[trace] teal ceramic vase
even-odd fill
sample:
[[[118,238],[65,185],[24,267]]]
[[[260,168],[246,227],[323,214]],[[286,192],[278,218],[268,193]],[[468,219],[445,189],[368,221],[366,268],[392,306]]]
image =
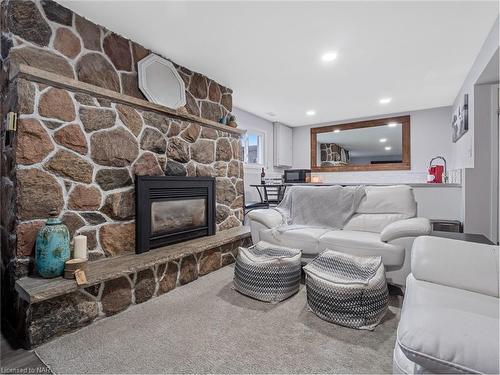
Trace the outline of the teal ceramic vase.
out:
[[[70,243],[69,232],[67,228],[57,216],[57,212],[53,210],[50,214],[50,218],[46,221],[46,225],[37,233],[35,252],[35,266],[39,275],[45,278],[50,278],[60,276],[64,273],[65,262],[70,258]]]

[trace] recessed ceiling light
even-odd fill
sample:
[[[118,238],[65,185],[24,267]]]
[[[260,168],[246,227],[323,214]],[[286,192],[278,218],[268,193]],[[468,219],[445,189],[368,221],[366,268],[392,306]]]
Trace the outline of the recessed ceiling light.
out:
[[[277,115],[273,112],[267,112],[266,114],[272,117],[275,117]]]
[[[385,149],[387,151],[391,150],[393,148],[390,146],[386,146]]]
[[[330,62],[336,59],[337,57],[337,52],[333,51],[329,51],[329,52],[324,53],[321,58],[323,62]]]
[[[384,98],[381,98],[379,101],[380,104],[387,104],[391,102],[392,100],[392,98],[388,97]]]
[[[388,127],[396,127],[398,124],[394,122],[392,122],[388,124]]]
[[[310,116],[314,116],[316,113],[316,111],[314,110],[308,110],[306,113],[306,115]]]
[[[384,143],[387,141],[387,138],[383,138],[379,139],[379,142]]]
[[[334,133],[339,133],[340,131],[340,129],[336,129],[335,128]]]

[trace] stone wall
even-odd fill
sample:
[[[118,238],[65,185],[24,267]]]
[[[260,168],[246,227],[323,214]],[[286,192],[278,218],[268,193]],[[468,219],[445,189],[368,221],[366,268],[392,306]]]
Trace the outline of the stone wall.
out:
[[[3,0],[2,5],[4,29],[2,33],[2,49],[3,59],[7,60],[7,52],[10,48],[10,64],[23,63],[54,73],[139,98],[145,99],[138,87],[137,70],[137,62],[153,52],[138,44],[93,23],[50,0],[33,1],[25,0]],[[215,121],[232,111],[232,90],[221,85],[205,76],[178,65],[173,62],[185,83],[186,91],[186,110],[191,114]]]
[[[234,262],[238,246],[249,246],[251,242],[250,235],[240,239],[209,249],[197,254],[190,254],[168,262],[162,263],[98,283],[84,288],[80,288],[76,291],[35,303],[19,299],[17,316],[21,317],[18,332],[19,337],[24,339],[26,347],[31,348],[63,334],[77,330],[100,319],[122,312],[132,305],[142,303],[150,299],[164,294],[179,286],[184,285],[220,268]]]
[[[2,272],[15,279],[29,274],[33,267],[33,250],[35,236],[51,208],[56,208],[73,235],[79,232],[88,236],[91,259],[134,251],[134,207],[133,184],[134,175],[160,175],[217,176],[217,229],[221,230],[240,225],[243,214],[243,173],[237,136],[192,123],[80,93],[19,79],[9,82],[8,73],[16,64],[21,63],[138,98],[144,99],[137,86],[137,62],[152,52],[143,47],[85,19],[50,0],[34,1],[2,0],[0,79],[2,83],[1,155],[2,159],[1,180],[2,207],[1,218]],[[202,75],[176,65],[186,85],[186,112],[215,121],[232,109],[232,91]],[[18,132],[8,134],[5,130],[5,115],[9,110],[19,113]]]
[[[135,221],[134,175],[216,176],[217,226],[218,231],[241,225],[243,217],[243,164],[241,160],[239,137],[230,133],[133,107],[54,87],[18,79],[16,85],[19,102],[19,119],[15,142],[16,188],[17,202],[16,255],[19,261],[28,262],[32,260],[36,233],[43,225],[51,209],[55,208],[70,231],[70,235],[82,234],[87,235],[91,260],[135,251]]]

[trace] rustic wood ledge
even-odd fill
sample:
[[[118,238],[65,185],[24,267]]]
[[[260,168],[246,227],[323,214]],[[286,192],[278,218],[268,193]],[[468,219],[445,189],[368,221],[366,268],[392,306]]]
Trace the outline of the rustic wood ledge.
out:
[[[174,109],[140,99],[97,86],[73,79],[52,73],[24,64],[20,64],[11,68],[10,75],[10,79],[23,78],[28,80],[53,86],[89,94],[96,97],[108,99],[112,101],[141,108],[142,109],[155,112],[184,120],[198,123],[204,126],[239,135],[245,134],[246,130],[235,128],[225,125],[194,115],[180,112]]]
[[[129,254],[100,260],[88,263],[86,272],[88,283],[84,287],[93,285],[151,267],[155,265],[178,259],[191,254],[195,254],[242,239],[250,237],[250,227],[242,226],[220,232],[213,236],[199,238],[184,242],[155,249],[142,254]],[[73,292],[79,289],[75,280],[70,280],[60,277],[48,279],[33,276],[19,279],[16,283],[15,288],[21,298],[32,304],[41,302],[55,297]]]

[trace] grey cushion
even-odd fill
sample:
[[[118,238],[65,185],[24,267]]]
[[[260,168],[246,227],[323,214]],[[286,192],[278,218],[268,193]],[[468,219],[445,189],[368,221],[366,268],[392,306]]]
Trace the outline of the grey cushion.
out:
[[[260,242],[249,248],[240,247],[235,265],[234,284],[235,289],[243,294],[262,301],[271,302],[278,302],[283,300],[298,292],[300,284],[301,270],[301,251],[297,249],[293,249],[274,245],[260,240]]]
[[[384,268],[380,257],[361,257],[330,250],[326,250],[303,268],[306,273],[307,302],[312,311],[321,318],[330,322],[353,328],[364,329],[374,329],[386,313],[388,304],[388,292]]]

